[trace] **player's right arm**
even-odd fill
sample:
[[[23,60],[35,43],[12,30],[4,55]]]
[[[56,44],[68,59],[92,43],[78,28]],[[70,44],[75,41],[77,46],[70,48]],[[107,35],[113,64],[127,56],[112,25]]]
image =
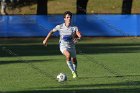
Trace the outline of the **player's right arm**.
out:
[[[43,41],[43,44],[47,46],[48,39],[50,38],[53,33],[59,30],[59,25],[58,25],[52,30],[51,30]]]
[[[48,39],[50,38],[53,33],[60,30],[60,25],[58,25],[52,30],[51,30],[43,41],[43,44],[47,46]]]
[[[47,45],[48,40],[53,33],[54,33],[53,30],[51,30],[43,41],[43,44],[46,45]]]

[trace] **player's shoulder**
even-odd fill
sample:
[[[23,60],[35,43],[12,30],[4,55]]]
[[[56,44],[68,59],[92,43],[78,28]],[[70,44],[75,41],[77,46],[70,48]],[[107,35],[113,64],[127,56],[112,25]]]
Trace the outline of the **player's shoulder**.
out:
[[[56,25],[56,28],[62,28],[63,27],[63,23],[61,24]]]
[[[78,27],[74,25],[72,26],[71,26],[74,31],[75,31],[79,28]]]

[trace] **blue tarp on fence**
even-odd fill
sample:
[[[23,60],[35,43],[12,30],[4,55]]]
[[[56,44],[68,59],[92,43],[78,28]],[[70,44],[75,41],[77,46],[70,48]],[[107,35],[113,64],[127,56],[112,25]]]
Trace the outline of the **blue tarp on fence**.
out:
[[[72,24],[78,26],[78,27],[81,32],[83,36],[140,36],[140,29],[139,24],[140,26],[140,15],[74,15],[72,20]],[[42,36],[46,36],[50,30],[54,28],[57,24],[59,24],[63,23],[63,15],[12,15],[8,16],[0,16],[0,37],[31,37]],[[58,33],[54,34],[56,35],[56,36],[60,34]]]

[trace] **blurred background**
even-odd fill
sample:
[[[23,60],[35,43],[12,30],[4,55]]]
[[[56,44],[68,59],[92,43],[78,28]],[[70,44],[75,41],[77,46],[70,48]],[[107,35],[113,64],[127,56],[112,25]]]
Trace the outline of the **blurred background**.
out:
[[[133,13],[131,14],[140,13],[140,1],[138,0],[1,0],[1,15],[2,13],[3,15],[5,11],[5,15],[6,14],[63,14],[64,11],[69,10],[75,14],[95,14],[93,13],[98,14],[119,14],[123,13],[123,14],[127,13],[128,14]],[[6,6],[4,7],[6,8],[2,8],[2,5]],[[3,14],[2,11],[3,11],[4,11]]]

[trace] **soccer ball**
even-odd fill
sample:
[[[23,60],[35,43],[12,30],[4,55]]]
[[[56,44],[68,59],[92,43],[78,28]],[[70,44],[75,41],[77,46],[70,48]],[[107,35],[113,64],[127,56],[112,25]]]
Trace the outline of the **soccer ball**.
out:
[[[61,73],[57,75],[57,78],[58,82],[63,82],[67,80],[67,78],[66,74],[62,73]]]

